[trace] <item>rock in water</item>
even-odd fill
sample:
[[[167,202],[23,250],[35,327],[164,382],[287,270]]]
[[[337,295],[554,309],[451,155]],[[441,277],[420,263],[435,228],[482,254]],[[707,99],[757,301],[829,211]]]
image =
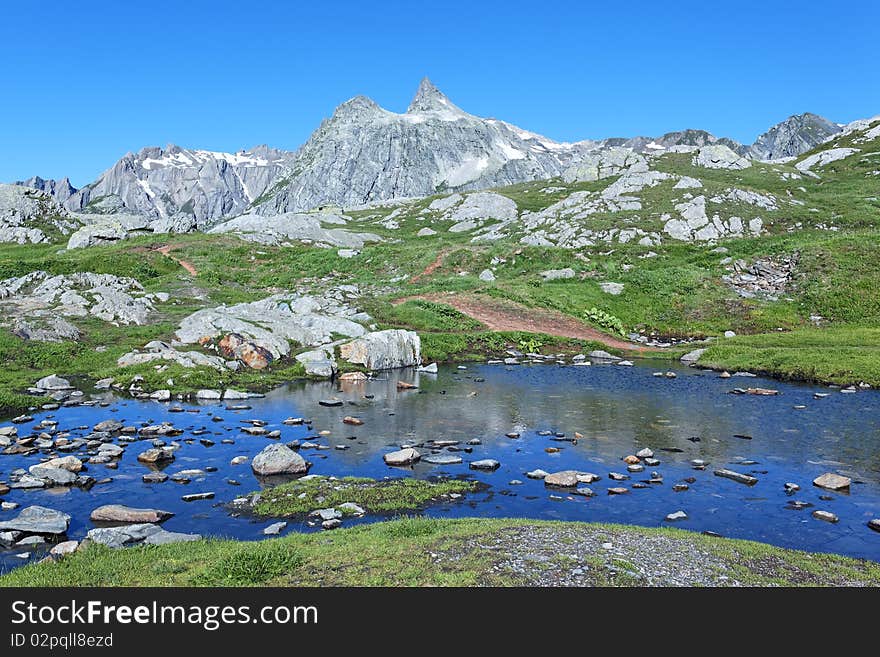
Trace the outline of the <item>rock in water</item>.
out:
[[[253,472],[258,475],[265,476],[288,474],[302,474],[308,472],[309,464],[295,451],[282,444],[272,444],[265,448],[253,458],[251,465]]]
[[[41,506],[31,506],[23,509],[16,519],[0,522],[0,531],[16,531],[28,534],[51,535],[62,535],[67,531],[71,517],[67,514]]]
[[[383,455],[383,458],[386,464],[392,466],[397,466],[408,465],[417,462],[421,457],[420,453],[416,450],[412,448],[406,448]]]
[[[817,519],[832,523],[836,523],[840,520],[835,514],[827,511],[821,510],[816,510],[812,512],[812,516]]]
[[[472,469],[483,470],[494,470],[500,467],[500,463],[496,460],[492,459],[484,459],[471,462],[468,466]]]
[[[263,529],[262,533],[265,535],[277,535],[287,526],[287,522],[282,521],[271,524]]]
[[[173,448],[167,447],[162,447],[158,448],[151,448],[140,454],[137,457],[138,461],[145,463],[155,463],[169,461],[173,461],[175,457]]]
[[[726,469],[720,469],[713,472],[717,476],[726,478],[748,485],[753,485],[758,482],[758,478],[749,475]]]
[[[680,510],[675,512],[671,513],[666,516],[665,520],[671,522],[682,520],[686,520],[688,518],[687,514],[683,511]]]
[[[544,481],[545,485],[555,487],[564,487],[562,488],[576,487],[579,482],[578,477],[578,472],[570,470],[553,473],[545,476]]]
[[[833,473],[826,473],[814,479],[813,484],[818,487],[834,491],[843,490],[848,490],[851,484],[851,478]]]
[[[96,522],[113,522],[137,524],[144,523],[160,523],[174,515],[173,513],[164,510],[132,508],[116,504],[100,506],[91,512],[90,519]]]

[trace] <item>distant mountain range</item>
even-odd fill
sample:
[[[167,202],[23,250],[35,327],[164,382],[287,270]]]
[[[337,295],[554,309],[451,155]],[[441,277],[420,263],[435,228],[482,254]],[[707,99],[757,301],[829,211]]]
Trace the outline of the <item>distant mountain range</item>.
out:
[[[126,155],[93,182],[77,191],[66,178],[58,181],[36,177],[14,183],[42,190],[70,211],[100,214],[128,213],[199,228],[247,212],[268,215],[307,210],[328,205],[354,207],[377,202],[462,190],[474,190],[554,177],[612,146],[644,154],[722,144],[743,156],[762,160],[792,157],[802,154],[841,130],[840,126],[812,113],[793,116],[767,130],[750,146],[692,129],[651,137],[612,138],[596,141],[558,142],[500,120],[476,117],[458,108],[425,77],[405,114],[390,112],[363,95],[342,103],[295,153],[262,146],[233,153],[186,149],[178,146],[150,147]]]

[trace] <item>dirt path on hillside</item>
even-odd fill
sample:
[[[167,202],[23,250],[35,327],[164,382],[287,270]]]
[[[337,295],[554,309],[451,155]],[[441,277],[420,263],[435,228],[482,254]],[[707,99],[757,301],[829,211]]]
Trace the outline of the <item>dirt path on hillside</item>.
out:
[[[445,257],[448,253],[448,249],[444,249],[439,252],[434,260],[421,272],[413,276],[409,279],[409,283],[414,283],[425,277],[429,276],[441,266]]]
[[[495,331],[522,331],[598,342],[613,348],[639,352],[659,351],[659,350],[632,343],[612,336],[590,327],[575,318],[552,310],[529,308],[512,302],[478,297],[470,295],[432,293],[423,295],[404,297],[394,301],[394,305],[413,299],[421,299],[446,304],[482,323],[489,329]]]
[[[175,261],[189,273],[194,277],[198,273],[194,265],[187,261],[175,257],[169,254],[176,247],[172,245],[165,245],[155,249],[164,256],[169,258]]]

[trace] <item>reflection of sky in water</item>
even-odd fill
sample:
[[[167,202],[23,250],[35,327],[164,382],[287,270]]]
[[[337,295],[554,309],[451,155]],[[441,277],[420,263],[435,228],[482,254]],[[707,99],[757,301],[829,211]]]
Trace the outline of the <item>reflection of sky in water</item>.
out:
[[[880,534],[867,529],[866,522],[880,514],[880,393],[870,392],[813,399],[814,392],[828,389],[756,379],[719,379],[713,374],[677,367],[678,379],[654,378],[651,367],[469,366],[466,371],[444,366],[438,375],[397,372],[363,384],[300,383],[276,389],[262,399],[247,400],[253,410],[232,412],[217,404],[191,407],[199,413],[168,413],[166,404],[119,399],[108,408],[75,407],[54,412],[61,430],[94,423],[111,416],[129,423],[171,421],[188,432],[205,426],[216,445],[185,444],[165,472],[217,466],[218,470],[188,484],[143,484],[140,476],[148,470],[135,457],[149,446],[145,441],[129,446],[117,471],[91,465],[88,473],[99,479],[109,476],[113,481],[86,492],[74,490],[13,491],[3,499],[61,509],[73,515],[69,536],[80,539],[91,526],[88,512],[102,504],[115,503],[172,510],[178,515],[165,523],[166,529],[253,539],[269,521],[231,518],[221,504],[260,486],[247,465],[229,466],[231,457],[241,454],[253,456],[270,441],[238,432],[239,420],[257,417],[282,430],[282,440],[303,439],[327,428],[333,434],[312,440],[329,446],[348,445],[347,450],[302,450],[316,474],[372,476],[474,476],[492,487],[460,504],[432,507],[427,513],[440,516],[512,516],[661,525],[666,514],[681,509],[690,517],[676,526],[815,551],[830,551],[880,560]],[[465,440],[481,439],[461,465],[435,466],[423,462],[410,469],[391,469],[382,462],[382,455],[397,445],[432,440]],[[659,470],[665,482],[621,496],[606,496],[609,471],[626,472],[620,458],[648,445],[662,464],[634,477],[627,485]],[[592,485],[596,498],[571,498],[523,475],[534,468],[588,470],[604,477]],[[856,479],[850,495],[831,494],[811,486],[812,479],[825,471],[839,471]],[[717,466],[755,474],[760,482],[751,488],[711,474]],[[770,386],[783,392],[775,398],[725,394],[736,386]],[[36,457],[0,457],[0,477],[36,462]],[[469,471],[468,461],[493,457],[503,464],[495,473]],[[575,445],[536,435],[542,429],[586,436]],[[817,508],[831,510],[841,518],[836,526],[812,518],[810,512]],[[313,418],[313,430],[280,424],[288,415]],[[181,494],[213,490],[216,500],[184,503]],[[342,408],[321,407],[317,400],[335,396],[347,402]],[[799,512],[785,508],[790,499],[811,502],[815,506]],[[695,457],[712,462],[706,471],[693,471],[687,463]],[[686,477],[697,478],[687,491],[673,492],[671,486]],[[397,378],[417,383],[420,390],[396,391]],[[798,483],[802,490],[789,498],[782,488],[787,481]],[[347,414],[363,418],[364,426],[344,425],[341,420]],[[509,431],[521,431],[519,440],[504,437]],[[545,447],[562,447],[560,453],[546,454]],[[234,438],[235,445],[222,445],[222,438]],[[19,510],[2,512],[4,518],[13,517]],[[298,520],[289,529],[306,529]],[[213,413],[225,419],[212,423]],[[37,422],[51,413],[34,415]],[[226,483],[233,477],[241,486]]]

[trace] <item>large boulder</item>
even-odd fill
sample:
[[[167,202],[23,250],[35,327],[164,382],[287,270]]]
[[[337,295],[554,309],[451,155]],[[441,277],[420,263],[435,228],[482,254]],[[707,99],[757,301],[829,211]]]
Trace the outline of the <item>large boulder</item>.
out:
[[[627,170],[647,171],[648,167],[645,157],[627,148],[619,147],[610,147],[585,155],[583,159],[565,170],[562,176],[566,183],[594,181],[618,175]]]
[[[50,535],[54,536],[63,535],[67,531],[71,517],[66,513],[40,506],[32,506],[24,508],[15,519],[0,522],[0,532],[7,531],[16,531],[28,534]]]
[[[72,234],[68,241],[67,247],[69,250],[89,247],[97,245],[111,243],[119,240],[124,239],[128,236],[128,231],[121,221],[109,219],[103,222],[84,226]]]
[[[251,466],[254,473],[261,476],[266,476],[292,474],[305,474],[311,465],[295,451],[282,444],[272,444],[265,448],[252,459]]]
[[[299,354],[295,357],[298,362],[304,365],[306,374],[326,378],[332,377],[337,372],[337,365],[331,350],[323,348],[318,349],[305,352]]]
[[[73,389],[69,381],[54,374],[42,378],[36,382],[35,387],[41,390],[50,391],[69,390]]]
[[[397,329],[369,333],[339,347],[341,358],[352,364],[359,364],[370,370],[384,370],[414,366],[421,364],[420,339],[415,332]]]
[[[818,487],[835,491],[849,489],[852,480],[848,477],[832,473],[826,473],[814,479],[813,484]]]
[[[751,160],[741,156],[727,146],[722,144],[712,144],[701,147],[693,159],[694,166],[698,166],[706,168],[715,169],[742,170],[751,166]]]
[[[387,465],[396,466],[408,465],[416,462],[420,460],[421,456],[419,452],[412,448],[405,448],[394,452],[388,453],[383,456],[383,459]]]
[[[112,522],[136,524],[143,523],[159,523],[169,518],[175,514],[164,510],[133,508],[117,504],[111,504],[98,507],[91,512],[90,519],[96,522]]]

